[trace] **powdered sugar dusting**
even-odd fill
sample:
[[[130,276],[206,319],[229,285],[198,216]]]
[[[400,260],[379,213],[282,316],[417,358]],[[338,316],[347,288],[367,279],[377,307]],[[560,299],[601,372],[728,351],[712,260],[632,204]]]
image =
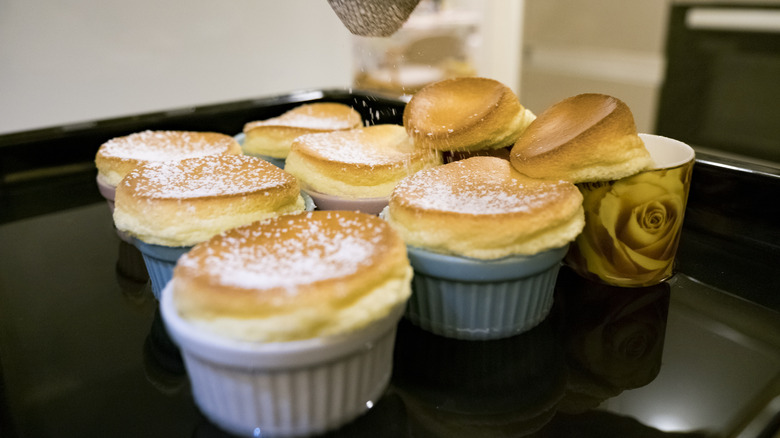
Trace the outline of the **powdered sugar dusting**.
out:
[[[153,162],[137,167],[121,183],[133,188],[136,195],[150,197],[192,198],[214,196],[253,193],[277,187],[294,184],[294,178],[277,167],[259,158],[241,155],[215,155],[181,160]]]
[[[181,258],[178,264],[187,269],[205,270],[203,274],[217,278],[221,284],[247,289],[265,289],[282,288],[294,294],[298,286],[324,280],[339,278],[353,274],[370,265],[380,249],[380,244],[386,225],[377,219],[369,221],[359,220],[354,216],[344,216],[339,212],[309,212],[303,214],[274,218],[255,225],[232,230],[202,246],[196,258],[189,254]]]
[[[148,130],[112,139],[100,146],[100,153],[106,156],[147,161],[161,161],[179,159],[208,155],[222,154],[229,150],[235,139],[229,136],[215,133],[205,133],[181,131],[155,131]]]
[[[373,166],[384,165],[402,165],[419,153],[409,140],[403,127],[394,125],[376,125],[370,127],[332,133],[310,134],[299,137],[295,142],[295,147],[332,162]]]
[[[497,169],[469,168],[468,163],[473,159],[460,161],[422,171],[404,180],[397,186],[393,196],[402,198],[408,203],[423,209],[443,211],[474,215],[487,215],[511,213],[529,213],[558,200],[557,186],[566,183],[518,179],[509,176],[509,172],[502,168]]]
[[[284,117],[280,117],[251,123],[251,128],[259,126],[279,126],[305,128],[316,130],[328,131],[352,128],[355,125],[347,122],[343,117],[320,117],[304,114],[295,114]]]
[[[245,131],[261,126],[279,126],[301,128],[309,129],[319,131],[331,131],[349,129],[363,124],[359,114],[349,106],[335,103],[314,103],[299,106],[277,117],[271,118],[264,120],[251,122],[246,125]]]

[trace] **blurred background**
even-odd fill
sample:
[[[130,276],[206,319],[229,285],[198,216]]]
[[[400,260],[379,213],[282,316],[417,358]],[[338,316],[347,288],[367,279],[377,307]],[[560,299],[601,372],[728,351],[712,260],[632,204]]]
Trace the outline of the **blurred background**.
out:
[[[54,2],[43,0],[3,0],[0,4],[0,134],[178,108],[256,98],[304,89],[354,87],[392,94],[410,94],[426,83],[452,76],[476,75],[494,78],[510,86],[519,95],[522,103],[537,114],[560,99],[584,92],[600,92],[620,98],[632,109],[639,131],[673,136],[700,146],[749,157],[766,165],[780,162],[780,123],[776,123],[780,98],[780,1],[722,1],[520,0],[423,0],[405,26],[391,38],[363,38],[350,35],[325,0],[233,0],[225,4],[204,0],[136,1],[132,2],[84,0]]]

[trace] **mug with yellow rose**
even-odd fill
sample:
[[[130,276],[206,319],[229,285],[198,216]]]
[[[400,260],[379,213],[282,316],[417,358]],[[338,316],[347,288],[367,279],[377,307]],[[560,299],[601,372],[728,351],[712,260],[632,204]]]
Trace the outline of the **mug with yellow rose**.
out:
[[[657,135],[639,134],[655,163],[653,168],[619,180],[577,184],[583,194],[586,223],[583,231],[572,244],[564,262],[582,276],[616,286],[631,287],[642,287],[659,283],[672,276],[675,256],[679,242],[695,156],[693,148],[682,142]]]

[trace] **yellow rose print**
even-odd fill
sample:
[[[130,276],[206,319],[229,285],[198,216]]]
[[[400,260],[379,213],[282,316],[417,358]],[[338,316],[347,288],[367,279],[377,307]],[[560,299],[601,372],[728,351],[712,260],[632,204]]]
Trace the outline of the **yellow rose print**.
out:
[[[676,168],[644,172],[618,181],[579,185],[584,197],[586,226],[567,257],[567,262],[580,272],[586,271],[611,284],[626,286],[644,286],[657,283],[672,275],[673,262],[680,237],[692,168],[692,162]]]

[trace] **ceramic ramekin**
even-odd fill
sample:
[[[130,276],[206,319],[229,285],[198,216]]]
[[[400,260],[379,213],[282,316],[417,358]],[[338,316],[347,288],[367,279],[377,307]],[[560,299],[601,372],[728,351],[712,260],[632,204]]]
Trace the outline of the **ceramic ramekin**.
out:
[[[567,245],[530,256],[512,256],[494,260],[482,260],[436,253],[413,247],[407,247],[409,259],[414,270],[413,291],[406,313],[412,323],[435,334],[451,338],[469,340],[482,340],[506,338],[529,330],[546,318],[552,306],[555,282],[562,260],[568,249]]]
[[[392,373],[392,360],[397,324],[403,314],[404,304],[400,302],[388,316],[352,333],[329,337],[287,342],[261,343],[244,342],[225,338],[196,327],[180,317],[175,307],[171,282],[162,293],[161,314],[171,337],[181,350],[196,404],[209,421],[228,432],[244,436],[298,436],[322,433],[342,426],[366,412],[384,393]]]
[[[346,198],[319,192],[304,187],[301,191],[305,191],[313,200],[319,210],[340,210],[357,211],[369,214],[378,215],[388,204],[390,198]]]
[[[173,271],[179,258],[190,250],[192,246],[171,247],[167,246],[146,243],[136,238],[132,238],[133,244],[141,253],[143,257],[151,283],[153,293],[156,299],[160,300],[163,289],[173,276]]]

